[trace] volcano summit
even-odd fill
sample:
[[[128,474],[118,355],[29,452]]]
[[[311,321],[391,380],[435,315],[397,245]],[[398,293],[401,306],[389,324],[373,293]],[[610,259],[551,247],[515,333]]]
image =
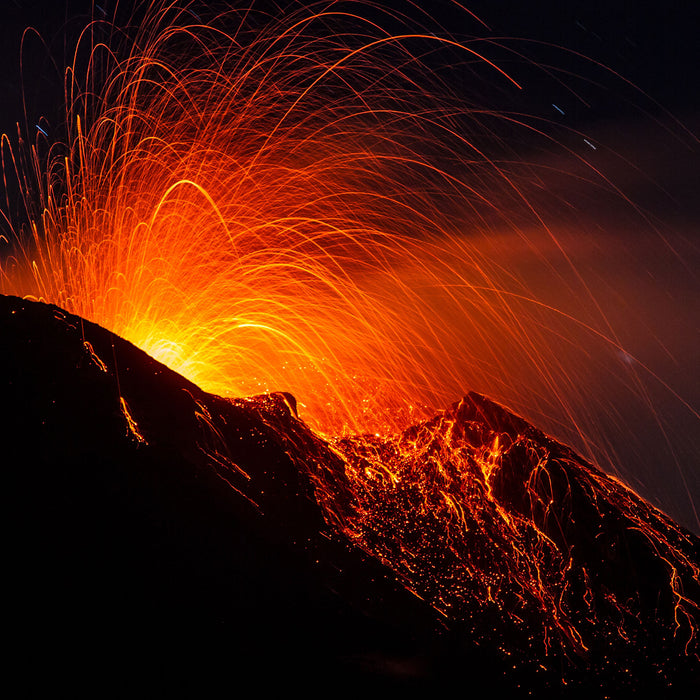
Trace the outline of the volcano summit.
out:
[[[392,437],[358,436],[327,441],[314,434],[297,415],[295,399],[284,393],[231,400],[208,394],[110,332],[54,306],[3,296],[0,305],[5,496],[11,527],[5,618],[15,664],[27,685],[98,692],[123,685],[201,693],[205,687],[232,687],[251,679],[259,689],[301,687],[323,693],[333,683],[406,690],[444,688],[468,677],[470,688],[508,690],[516,696],[619,697],[644,689],[664,693],[693,687],[698,678],[699,540],[615,479],[609,477],[548,436],[483,396],[471,394],[433,418]]]

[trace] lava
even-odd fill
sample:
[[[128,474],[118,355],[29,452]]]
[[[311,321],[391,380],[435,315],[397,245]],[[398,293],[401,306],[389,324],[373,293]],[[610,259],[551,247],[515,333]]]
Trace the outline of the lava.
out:
[[[662,516],[619,481],[609,477],[527,423],[478,395],[471,395],[431,419],[389,439],[344,438],[333,445],[344,458],[344,495],[321,487],[324,507],[349,539],[391,567],[407,588],[429,603],[447,619],[472,617],[476,610],[487,616],[507,611],[515,630],[534,614],[542,621],[540,630],[521,641],[521,650],[540,644],[588,657],[594,644],[602,657],[609,639],[629,641],[647,635],[656,621],[639,622],[638,604],[646,594],[642,583],[637,590],[618,586],[620,569],[635,560],[640,566],[639,547],[651,546],[661,562],[670,595],[665,602],[674,613],[664,616],[675,621],[662,636],[679,640],[689,655],[696,646],[698,605],[693,592],[687,599],[682,592],[696,591],[700,581],[700,568],[696,560],[694,538]],[[595,573],[584,559],[594,550],[607,559],[604,571]],[[616,541],[611,532],[626,533]]]
[[[299,415],[315,432],[295,420],[279,434],[314,487],[314,497],[334,531],[389,568],[403,585],[450,623],[479,613],[495,621],[511,615],[503,653],[527,655],[535,646],[581,659],[605,654],[611,639],[638,640],[653,622],[636,614],[638,600],[656,592],[616,585],[620,547],[653,549],[674,627],[660,623],[657,638],[697,656],[697,563],[692,536],[615,480],[523,421],[472,394],[448,411],[437,412],[472,386],[570,438],[593,461],[617,463],[605,429],[622,423],[615,406],[596,393],[596,385],[623,385],[662,435],[666,432],[649,387],[663,388],[697,427],[698,413],[664,378],[627,351],[604,304],[573,260],[570,231],[554,229],[539,204],[551,185],[504,140],[499,128],[559,154],[568,148],[521,115],[473,103],[445,76],[447,58],[469,68],[476,85],[494,85],[514,98],[523,86],[478,40],[458,40],[368,2],[296,5],[277,18],[257,9],[226,12],[204,23],[185,5],[153,3],[136,25],[119,29],[97,18],[81,36],[65,75],[66,137],[50,144],[42,127],[31,145],[20,132],[16,146],[3,136],[3,174],[20,182],[26,217],[8,236],[0,263],[0,292],[53,304],[116,333],[205,390],[246,406],[244,396],[283,390],[299,400]],[[227,473],[227,484],[255,505],[238,480],[251,477],[225,454],[223,417],[194,397],[196,422],[209,437],[198,448]],[[593,161],[577,154],[570,176],[630,204]],[[145,449],[150,439],[129,399],[117,389],[126,435]],[[96,371],[119,378],[119,368],[83,338],[85,355]],[[607,561],[615,576],[589,570],[578,558],[581,549]],[[249,401],[265,423],[274,412],[258,397]],[[563,166],[546,163],[556,179],[565,179]],[[579,520],[593,529],[585,537],[575,533]],[[545,272],[549,293],[535,289]],[[287,397],[285,421],[297,404]],[[529,278],[518,266],[537,266]],[[542,620],[537,632],[525,621]],[[555,205],[570,206],[564,193]]]

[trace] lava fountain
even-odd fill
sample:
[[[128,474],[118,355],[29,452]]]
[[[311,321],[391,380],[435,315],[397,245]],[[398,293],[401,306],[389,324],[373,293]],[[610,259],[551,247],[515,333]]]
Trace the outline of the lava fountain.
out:
[[[570,248],[571,232],[552,225],[540,195],[547,185],[504,135],[508,134],[570,157],[573,167],[546,166],[557,177],[590,184],[623,201],[620,191],[588,161],[551,136],[542,123],[489,106],[489,98],[465,99],[464,74],[468,74],[477,96],[494,90],[516,100],[522,85],[492,57],[498,43],[455,39],[422,16],[420,23],[374,3],[352,2],[296,6],[275,17],[262,4],[201,20],[192,4],[152,4],[141,18],[119,28],[99,16],[83,31],[65,75],[66,137],[49,144],[40,128],[32,145],[3,138],[4,181],[16,176],[24,200],[25,222],[12,222],[1,259],[0,288],[4,293],[51,302],[114,331],[208,391],[236,397],[281,389],[297,396],[302,418],[324,436],[397,433],[473,388],[513,406],[605,466],[617,462],[614,436],[627,426],[599,386],[623,386],[660,435],[666,430],[648,386],[662,387],[697,426],[698,413],[675,389],[627,352],[606,308],[576,264]],[[550,294],[541,294],[519,264],[525,259],[547,275]]]

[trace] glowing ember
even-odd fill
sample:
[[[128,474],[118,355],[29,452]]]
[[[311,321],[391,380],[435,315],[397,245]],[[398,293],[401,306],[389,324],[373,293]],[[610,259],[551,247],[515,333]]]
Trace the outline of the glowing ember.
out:
[[[500,620],[506,613],[513,628],[504,634],[503,649],[520,651],[524,660],[537,645],[585,657],[605,657],[608,645],[624,640],[630,646],[659,624],[662,629],[657,639],[676,640],[695,655],[700,577],[694,537],[672,523],[617,481],[581,461],[574,453],[485,398],[473,394],[434,418],[391,439],[345,438],[334,445],[347,464],[341,474],[320,485],[321,501],[333,522],[356,544],[391,567],[405,586],[450,620],[465,620],[477,614]],[[640,619],[638,607],[648,594],[642,581],[630,588],[627,567],[633,562],[641,563],[640,552],[649,547],[659,556],[658,567],[668,582],[669,594],[655,602],[658,610],[668,605],[676,625]],[[597,556],[608,559],[602,571],[587,570]],[[527,620],[539,619],[542,625],[534,631]]]

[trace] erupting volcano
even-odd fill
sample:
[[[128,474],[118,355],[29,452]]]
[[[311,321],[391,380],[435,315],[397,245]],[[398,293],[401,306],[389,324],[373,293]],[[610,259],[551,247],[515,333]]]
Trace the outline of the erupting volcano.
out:
[[[471,690],[588,698],[697,687],[700,670],[700,540],[624,483],[636,479],[629,466],[652,439],[684,489],[686,526],[698,526],[689,456],[700,419],[693,400],[650,354],[640,359],[626,344],[629,328],[615,319],[627,306],[625,261],[616,259],[614,276],[589,260],[599,241],[580,206],[590,198],[621,227],[636,226],[636,251],[653,249],[656,262],[686,271],[687,240],[671,239],[657,218],[634,202],[591,155],[605,149],[577,128],[526,115],[516,106],[533,72],[551,77],[557,70],[527,59],[522,46],[489,36],[481,19],[451,2],[442,11],[469,23],[474,36],[458,38],[417,8],[364,2],[290,3],[283,12],[262,2],[205,16],[195,2],[139,4],[129,18],[95,7],[91,23],[78,35],[64,79],[66,111],[63,135],[46,120],[2,139],[6,232],[0,239],[2,438],[10,480],[8,498],[18,535],[11,550],[17,659],[40,659],[42,679],[92,688],[110,678],[202,694],[204,687],[251,680],[277,690],[291,683],[328,693],[332,682],[391,689],[447,689],[468,677]],[[567,68],[556,81],[582,104],[588,96]],[[674,431],[660,408],[671,401],[689,429]],[[674,139],[696,149],[693,133],[674,121]],[[620,253],[622,233],[605,248]]]

